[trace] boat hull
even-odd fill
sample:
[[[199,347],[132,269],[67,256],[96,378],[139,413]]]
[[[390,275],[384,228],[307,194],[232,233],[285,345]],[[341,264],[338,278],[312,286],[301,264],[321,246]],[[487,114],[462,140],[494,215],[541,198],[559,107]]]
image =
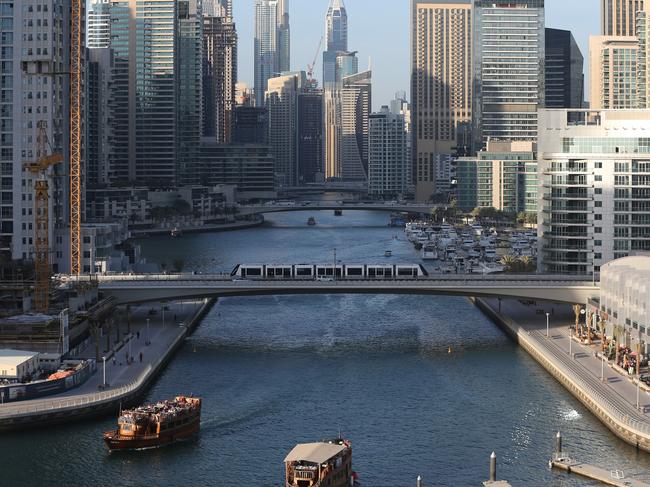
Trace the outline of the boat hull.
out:
[[[200,417],[195,421],[176,429],[163,432],[157,435],[142,436],[130,437],[119,435],[117,430],[104,433],[104,440],[110,451],[140,450],[157,448],[169,445],[176,442],[186,440],[192,437],[198,433],[200,428]]]

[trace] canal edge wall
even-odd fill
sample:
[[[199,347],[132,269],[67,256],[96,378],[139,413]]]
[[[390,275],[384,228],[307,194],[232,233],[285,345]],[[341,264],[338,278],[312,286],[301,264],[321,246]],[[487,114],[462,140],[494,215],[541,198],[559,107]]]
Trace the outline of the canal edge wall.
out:
[[[470,301],[520,346],[550,374],[591,412],[614,434],[627,443],[646,452],[650,452],[650,434],[642,432],[611,414],[597,398],[576,381],[550,358],[545,351],[536,345],[526,330],[519,326],[512,320],[499,313],[482,298],[470,298]]]
[[[139,400],[158,377],[184,342],[196,329],[203,319],[216,303],[218,298],[211,298],[205,300],[200,309],[190,320],[161,356],[135,380],[119,389],[112,391],[106,391],[109,397],[99,393],[70,399],[58,398],[63,406],[49,409],[41,409],[0,417],[0,431],[14,430],[81,420],[114,412],[121,408],[135,403]],[[101,396],[96,401],[93,396]],[[85,402],[84,397],[88,398]]]

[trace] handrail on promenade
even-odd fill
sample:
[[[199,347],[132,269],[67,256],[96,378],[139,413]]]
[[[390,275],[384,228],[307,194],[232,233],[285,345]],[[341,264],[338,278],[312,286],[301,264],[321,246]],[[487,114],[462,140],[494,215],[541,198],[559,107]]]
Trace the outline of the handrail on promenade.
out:
[[[600,407],[616,420],[645,435],[650,435],[650,422],[646,421],[642,422],[633,418],[639,416],[638,412],[622,398],[623,403],[618,405],[614,404],[611,399],[605,396],[602,391],[598,390],[594,387],[578,372],[575,369],[576,364],[568,360],[561,351],[558,351],[545,346],[538,331],[526,333],[528,337],[535,342],[538,350],[546,349],[548,353],[544,354],[546,359],[557,369],[563,371],[570,379],[594,398],[598,400]],[[515,321],[508,317],[500,315],[500,319],[508,323],[515,330],[524,330]]]
[[[154,362],[150,364],[139,374],[137,378],[118,388],[112,389],[91,394],[87,394],[72,396],[68,398],[50,401],[44,400],[39,404],[21,407],[19,402],[15,407],[13,403],[6,403],[4,408],[0,408],[0,419],[20,415],[35,413],[43,411],[66,410],[64,409],[85,405],[97,405],[110,399],[126,395],[140,388],[152,370],[157,369],[164,360],[166,360],[169,353],[178,342],[184,340],[187,334],[187,327],[185,327],[182,333],[175,337],[165,351]],[[204,306],[208,302],[204,300]]]

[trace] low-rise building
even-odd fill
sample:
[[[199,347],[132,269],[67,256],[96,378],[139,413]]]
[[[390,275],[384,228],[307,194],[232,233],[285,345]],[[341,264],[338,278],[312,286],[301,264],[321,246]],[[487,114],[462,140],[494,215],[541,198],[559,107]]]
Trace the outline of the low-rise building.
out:
[[[621,331],[619,342],[627,345],[636,351],[636,344],[650,342],[650,254],[625,257],[609,262],[600,267],[600,300],[597,304],[599,309],[595,310],[608,325],[608,334],[612,335],[615,326]],[[648,352],[644,348],[643,353]]]
[[[0,379],[21,381],[32,376],[39,368],[39,353],[19,350],[5,349],[0,349]]]

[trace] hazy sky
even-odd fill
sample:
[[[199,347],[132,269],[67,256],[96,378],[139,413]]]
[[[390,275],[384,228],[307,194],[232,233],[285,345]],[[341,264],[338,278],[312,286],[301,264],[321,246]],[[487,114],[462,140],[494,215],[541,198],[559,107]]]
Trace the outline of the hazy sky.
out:
[[[371,58],[373,73],[373,108],[377,109],[391,100],[397,90],[409,91],[410,51],[409,46],[410,0],[345,0],[349,24],[349,49],[358,51],[360,69],[364,69]],[[290,0],[291,42],[291,70],[305,70],[313,60],[320,38],[324,33],[325,16],[330,0]],[[586,71],[588,58],[588,37],[599,33],[600,2],[596,0],[546,0],[546,26],[556,28],[571,30],[580,46],[584,57]],[[253,8],[254,0],[233,0],[235,19],[239,36],[239,81],[253,85],[253,30],[254,21]],[[322,54],[319,54],[316,64],[316,78],[321,81]]]

